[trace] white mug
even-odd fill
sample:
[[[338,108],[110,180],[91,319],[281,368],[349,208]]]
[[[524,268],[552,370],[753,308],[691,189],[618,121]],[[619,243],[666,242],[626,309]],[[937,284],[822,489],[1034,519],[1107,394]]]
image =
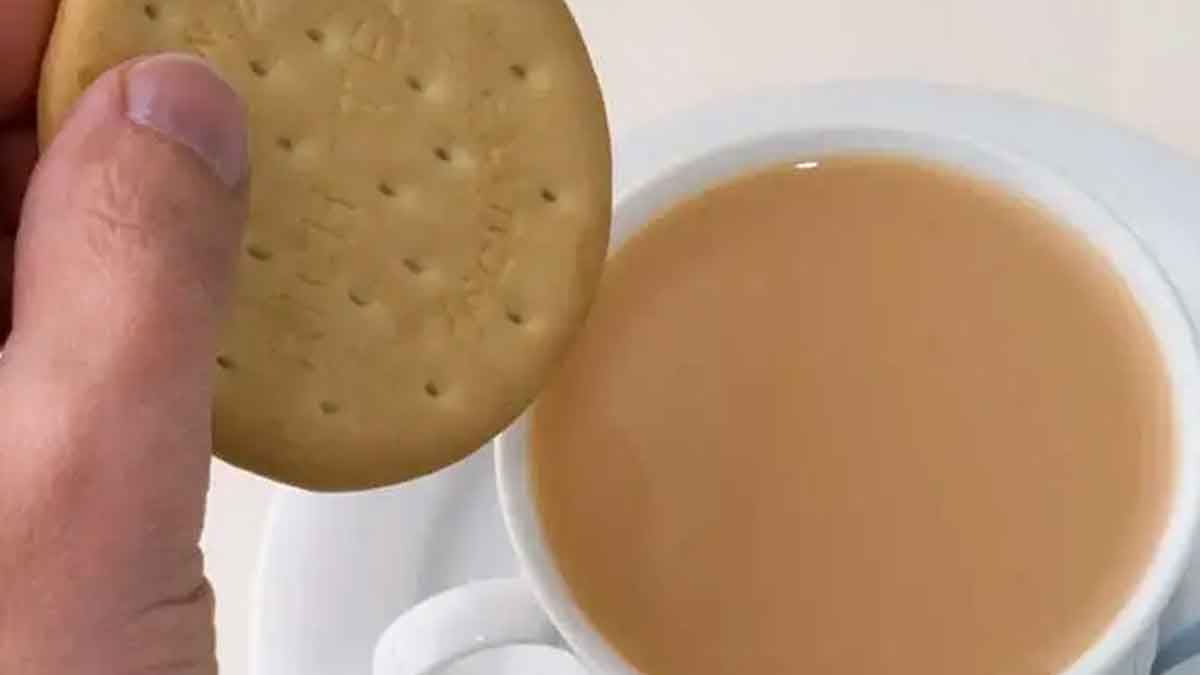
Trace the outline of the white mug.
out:
[[[635,187],[618,205],[614,215],[613,245],[619,245],[662,210],[711,186],[750,171],[790,162],[801,170],[829,155],[863,152],[889,153],[939,162],[998,183],[1047,207],[1067,226],[1079,232],[1104,254],[1132,291],[1154,333],[1168,369],[1173,398],[1176,447],[1170,514],[1150,563],[1137,586],[1108,628],[1062,675],[1145,675],[1150,669],[1146,652],[1131,658],[1137,648],[1153,650],[1154,623],[1180,579],[1188,559],[1200,509],[1200,366],[1192,326],[1175,290],[1131,229],[1118,222],[1111,212],[1049,170],[997,148],[985,147],[968,141],[897,130],[846,128],[809,130],[745,140],[698,157],[682,158],[670,169]],[[374,675],[433,675],[446,665],[480,651],[515,644],[546,644],[570,649],[586,672],[608,675],[640,675],[594,627],[576,603],[558,571],[543,534],[530,482],[527,417],[523,417],[497,439],[496,472],[501,506],[524,578],[478,582],[445,592],[421,604],[396,620],[379,639],[374,658]]]

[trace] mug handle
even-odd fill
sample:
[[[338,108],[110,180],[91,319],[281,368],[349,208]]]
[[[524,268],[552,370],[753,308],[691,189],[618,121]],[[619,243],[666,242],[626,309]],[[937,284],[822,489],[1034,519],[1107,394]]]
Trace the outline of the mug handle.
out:
[[[454,588],[428,599],[402,615],[385,630],[375,646],[373,675],[433,675],[453,662],[482,651],[512,645],[541,645],[565,649],[565,643],[524,580],[513,578],[481,581]]]

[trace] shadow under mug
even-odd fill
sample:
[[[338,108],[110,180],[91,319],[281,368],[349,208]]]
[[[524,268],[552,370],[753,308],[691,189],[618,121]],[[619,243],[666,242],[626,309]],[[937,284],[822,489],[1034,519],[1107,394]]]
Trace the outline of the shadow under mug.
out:
[[[615,210],[613,240],[617,247],[663,210],[714,185],[755,170],[788,163],[820,162],[822,157],[850,153],[883,153],[937,162],[996,183],[1049,209],[1062,224],[1086,238],[1104,255],[1133,293],[1155,336],[1166,365],[1171,386],[1176,452],[1169,517],[1150,562],[1137,586],[1106,630],[1062,675],[1112,675],[1132,672],[1128,659],[1131,651],[1154,629],[1155,622],[1180,579],[1189,556],[1200,505],[1200,367],[1192,327],[1175,290],[1131,229],[1118,222],[1110,211],[1049,170],[997,148],[984,147],[967,140],[874,128],[809,129],[748,140],[698,156],[678,158],[672,167],[632,190]],[[453,589],[424,602],[397,619],[378,640],[374,660],[374,675],[432,675],[452,662],[481,651],[516,644],[542,644],[569,648],[587,672],[609,675],[638,675],[636,671],[594,627],[572,598],[544,538],[530,482],[526,414],[497,439],[496,470],[501,507],[524,578],[478,582]]]

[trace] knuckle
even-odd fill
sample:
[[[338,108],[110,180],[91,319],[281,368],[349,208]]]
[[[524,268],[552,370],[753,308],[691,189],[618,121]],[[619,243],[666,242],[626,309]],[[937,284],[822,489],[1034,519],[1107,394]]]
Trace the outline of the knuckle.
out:
[[[106,162],[94,166],[85,176],[76,195],[76,207],[89,243],[98,255],[110,255],[116,250],[144,250],[153,247],[172,211],[173,191],[165,188],[165,183],[169,178],[169,169],[149,157],[136,155],[130,142],[117,143],[116,151]]]
[[[95,266],[101,271],[144,278],[171,278],[175,287],[200,286],[203,292],[213,270],[220,270],[236,245],[236,227],[221,227],[222,223],[236,224],[238,214],[228,196],[214,194],[210,181],[202,180],[181,149],[143,130],[129,130],[111,142],[104,158],[85,169],[73,194],[74,226]]]

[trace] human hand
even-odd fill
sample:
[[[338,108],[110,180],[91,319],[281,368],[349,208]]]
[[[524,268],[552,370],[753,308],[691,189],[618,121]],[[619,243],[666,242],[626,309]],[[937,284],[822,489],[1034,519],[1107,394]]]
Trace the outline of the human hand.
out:
[[[210,400],[217,327],[223,315],[245,211],[246,149],[243,107],[232,90],[199,61],[171,55],[136,61],[107,72],[87,91],[44,156],[36,161],[34,99],[39,61],[54,13],[54,0],[6,0],[0,4],[0,315],[7,330],[11,287],[11,332],[0,363],[0,673],[27,675],[195,675],[215,673],[212,595],[198,548],[211,453]]]

